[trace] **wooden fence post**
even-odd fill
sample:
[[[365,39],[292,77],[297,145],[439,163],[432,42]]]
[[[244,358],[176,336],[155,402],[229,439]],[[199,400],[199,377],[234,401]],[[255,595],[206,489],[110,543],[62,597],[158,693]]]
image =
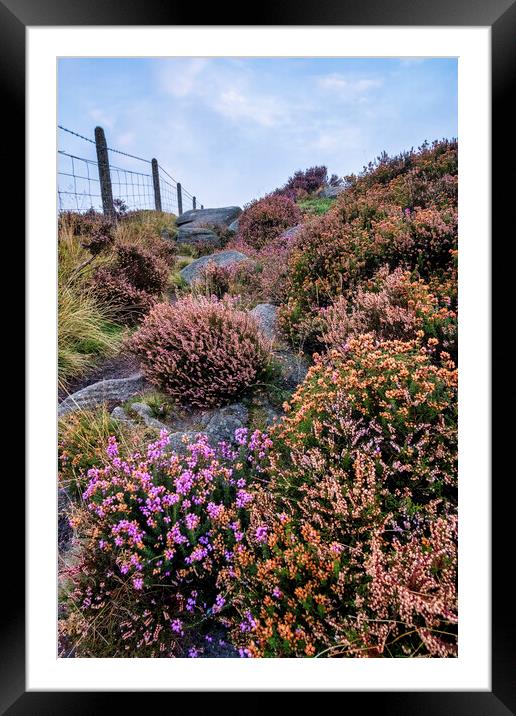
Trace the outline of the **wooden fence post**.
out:
[[[160,189],[159,172],[157,159],[153,158],[151,162],[152,168],[153,185],[154,191],[155,203],[155,207],[156,211],[161,212],[162,210],[161,196]]]
[[[193,206],[193,210],[196,210],[196,198],[194,195],[192,202]]]
[[[110,218],[116,218],[116,213],[114,207],[113,200],[112,187],[110,173],[108,152],[105,134],[103,128],[97,126],[94,131],[98,165],[99,177],[102,201],[103,209],[104,214]]]
[[[183,212],[182,201],[182,188],[180,183],[178,181],[177,186],[177,195],[178,213],[179,217]]]

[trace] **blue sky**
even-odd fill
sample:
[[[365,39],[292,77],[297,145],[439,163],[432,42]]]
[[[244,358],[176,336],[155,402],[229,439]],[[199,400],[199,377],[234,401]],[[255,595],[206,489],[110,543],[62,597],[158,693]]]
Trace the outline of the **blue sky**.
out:
[[[65,58],[58,62],[58,123],[92,138],[96,124],[105,128],[108,145],[146,158],[156,157],[169,173],[179,181],[206,206],[242,205],[284,183],[295,170],[326,163],[329,172],[341,175],[358,171],[383,150],[392,154],[433,139],[457,136],[457,63],[455,59],[279,58]],[[59,148],[79,155],[94,158],[94,147],[59,131]],[[128,160],[121,160],[121,166],[133,167]]]

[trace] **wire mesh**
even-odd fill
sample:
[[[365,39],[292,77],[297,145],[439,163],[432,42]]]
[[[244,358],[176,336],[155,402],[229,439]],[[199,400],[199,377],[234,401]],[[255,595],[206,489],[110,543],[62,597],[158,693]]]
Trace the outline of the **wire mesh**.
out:
[[[100,175],[94,140],[61,125],[57,126],[64,134],[60,135],[60,147],[58,151],[57,176],[58,211],[76,211],[82,213],[91,209],[98,212],[103,212]],[[111,185],[113,200],[124,205],[128,211],[150,209],[155,209],[156,203],[151,165],[151,161],[108,146]],[[177,181],[162,167],[158,164],[158,171],[162,211],[178,214],[178,206]],[[182,200],[183,212],[194,207],[194,196],[182,185]],[[138,164],[138,170],[122,166],[126,163],[131,164],[130,159],[149,165],[149,172]],[[79,150],[75,150],[77,143],[81,146],[80,154],[90,156],[79,156]],[[117,155],[118,162],[112,161],[112,155]],[[196,206],[201,206],[197,199]]]

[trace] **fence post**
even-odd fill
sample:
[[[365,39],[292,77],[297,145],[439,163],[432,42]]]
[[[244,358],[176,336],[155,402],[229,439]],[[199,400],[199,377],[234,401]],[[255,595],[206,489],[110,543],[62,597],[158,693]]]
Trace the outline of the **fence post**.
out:
[[[177,186],[177,194],[178,212],[178,216],[182,215],[183,211],[182,202],[182,188],[180,183],[178,181]]]
[[[194,196],[192,200],[193,210],[196,210],[196,197]]]
[[[159,172],[157,159],[153,158],[151,162],[152,166],[152,172],[154,192],[155,202],[155,207],[156,211],[160,212],[162,211],[161,196],[160,191]]]
[[[202,211],[204,208],[204,207],[201,203],[201,207],[200,207]]]
[[[100,185],[103,209],[104,214],[113,219],[116,215],[113,202],[112,187],[110,173],[108,152],[106,140],[104,131],[102,127],[97,126],[94,130]]]

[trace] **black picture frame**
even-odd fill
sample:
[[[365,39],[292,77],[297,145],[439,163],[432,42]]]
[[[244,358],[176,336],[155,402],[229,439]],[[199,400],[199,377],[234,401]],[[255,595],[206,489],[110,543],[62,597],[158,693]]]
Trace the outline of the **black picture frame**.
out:
[[[514,137],[514,111],[510,110],[512,95],[510,87],[516,65],[516,0],[338,0],[320,0],[316,3],[301,3],[297,0],[262,0],[250,22],[235,22],[237,12],[216,4],[191,8],[156,0],[0,0],[0,71],[4,116],[7,121],[2,149],[10,172],[5,194],[9,202],[9,214],[17,217],[18,250],[21,246],[22,218],[25,214],[24,197],[20,187],[24,186],[25,106],[25,27],[30,26],[125,25],[303,25],[490,26],[492,35],[492,234],[502,241],[502,232],[514,199],[514,181],[505,177],[504,168],[511,162],[509,137]],[[509,588],[512,557],[507,557],[511,541],[513,504],[506,494],[511,472],[498,470],[493,458],[492,508],[492,692],[347,692],[343,704],[347,708],[403,715],[452,714],[505,716],[516,711],[516,681],[514,596]],[[3,593],[7,598],[1,617],[0,668],[0,712],[15,716],[19,714],[91,714],[116,699],[119,709],[121,693],[25,691],[25,580],[20,525],[16,525],[16,549],[10,549],[11,530],[4,537]],[[492,307],[501,308],[503,287],[511,284],[507,272],[513,268],[511,262],[499,262],[497,282],[493,282]],[[492,437],[492,456],[503,455],[510,443],[507,425],[499,424]],[[19,468],[6,489],[13,491],[3,504],[22,504],[23,489]],[[492,384],[493,395],[502,390],[501,379],[493,371]],[[501,345],[493,343],[492,360],[501,359]],[[492,310],[492,331],[501,319],[500,311]],[[142,703],[140,693],[129,693],[133,705]],[[512,234],[507,225],[506,246]],[[171,708],[170,694],[152,694],[166,697]]]

